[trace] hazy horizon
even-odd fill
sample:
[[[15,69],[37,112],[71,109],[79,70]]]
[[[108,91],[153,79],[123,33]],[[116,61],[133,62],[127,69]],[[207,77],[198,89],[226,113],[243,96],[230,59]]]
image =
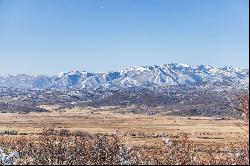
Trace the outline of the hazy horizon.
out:
[[[40,75],[46,74],[50,75],[73,70],[93,72],[97,73],[118,70],[133,66],[146,66],[168,64],[177,62],[192,65],[206,64],[215,67],[231,66],[249,69],[249,1],[245,0],[187,0],[125,0],[121,1],[111,0],[88,0],[80,1],[56,0],[52,1],[46,0],[41,1],[23,0],[0,0],[0,75],[33,74]]]

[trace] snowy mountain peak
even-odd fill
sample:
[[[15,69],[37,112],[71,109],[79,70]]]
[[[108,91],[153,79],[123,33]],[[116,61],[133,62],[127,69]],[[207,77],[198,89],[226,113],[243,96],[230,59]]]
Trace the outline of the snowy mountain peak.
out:
[[[55,76],[62,77],[72,75],[84,75],[88,72],[84,71],[80,72],[82,71],[72,70],[68,72],[61,72]]]
[[[186,68],[190,67],[190,65],[181,63],[172,63],[172,65],[175,65],[177,67],[181,67]]]
[[[103,73],[90,73],[83,71],[76,71],[62,72],[56,75],[48,76],[44,75],[32,76],[27,75],[5,76],[0,77],[0,86],[10,87],[27,88],[88,88],[93,89],[105,87],[106,88],[112,88],[116,87],[120,88],[141,87],[150,87],[152,86],[165,87],[169,85],[187,85],[191,86],[206,83],[209,87],[218,86],[229,86],[248,87],[249,79],[249,70],[240,68],[226,67],[219,68],[206,65],[202,64],[193,66],[187,64],[177,63],[171,63],[158,66],[159,65],[149,66],[135,66],[120,70]]]

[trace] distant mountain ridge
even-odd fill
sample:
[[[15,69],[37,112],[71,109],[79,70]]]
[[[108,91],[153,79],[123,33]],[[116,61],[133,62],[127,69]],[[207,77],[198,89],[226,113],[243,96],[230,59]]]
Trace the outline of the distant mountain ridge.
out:
[[[14,76],[9,75],[7,76],[0,76],[0,87],[6,87],[23,88],[32,89],[36,88],[41,89],[54,88],[58,89],[65,88],[85,88],[89,89],[106,88],[119,88],[142,87],[153,87],[151,86],[163,87],[171,85],[186,85],[191,86],[199,84],[204,84],[210,87],[227,86],[248,87],[249,81],[249,69],[226,67],[219,68],[206,65],[201,65],[191,66],[186,64],[176,63],[167,64],[150,66],[137,66],[131,67],[121,70],[103,73],[91,73],[84,71],[72,71],[49,76],[47,75],[29,75],[21,74]]]

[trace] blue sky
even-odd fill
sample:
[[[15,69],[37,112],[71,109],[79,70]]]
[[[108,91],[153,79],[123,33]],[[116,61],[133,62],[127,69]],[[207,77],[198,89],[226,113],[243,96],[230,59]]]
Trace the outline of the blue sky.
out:
[[[92,72],[97,72],[108,71],[136,65],[157,65],[177,62],[191,64],[207,64],[218,67],[228,65],[232,66],[249,68],[248,62],[249,48],[249,0],[0,0],[0,74],[15,74],[19,73],[36,74],[55,74],[61,71],[76,70],[86,70]]]

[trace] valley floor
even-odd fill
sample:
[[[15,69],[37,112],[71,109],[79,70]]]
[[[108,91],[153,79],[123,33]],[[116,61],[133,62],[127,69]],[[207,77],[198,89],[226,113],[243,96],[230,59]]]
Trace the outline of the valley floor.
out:
[[[209,145],[212,144],[223,145],[241,141],[245,131],[236,125],[242,123],[242,120],[226,119],[219,119],[204,117],[179,117],[169,116],[151,115],[127,114],[115,113],[113,112],[114,108],[104,107],[97,110],[93,108],[78,108],[68,109],[61,111],[54,111],[55,106],[40,106],[52,111],[48,113],[30,113],[26,114],[8,113],[0,113],[0,133],[4,133],[4,131],[16,130],[20,134],[24,134],[33,135],[42,132],[42,128],[66,129],[72,131],[78,131],[76,130],[86,131],[92,133],[103,133],[109,135],[119,130],[124,136],[126,142],[131,145],[161,146],[163,143],[162,138],[167,137],[172,137],[181,133],[187,133],[190,140],[192,140],[197,144]]]

